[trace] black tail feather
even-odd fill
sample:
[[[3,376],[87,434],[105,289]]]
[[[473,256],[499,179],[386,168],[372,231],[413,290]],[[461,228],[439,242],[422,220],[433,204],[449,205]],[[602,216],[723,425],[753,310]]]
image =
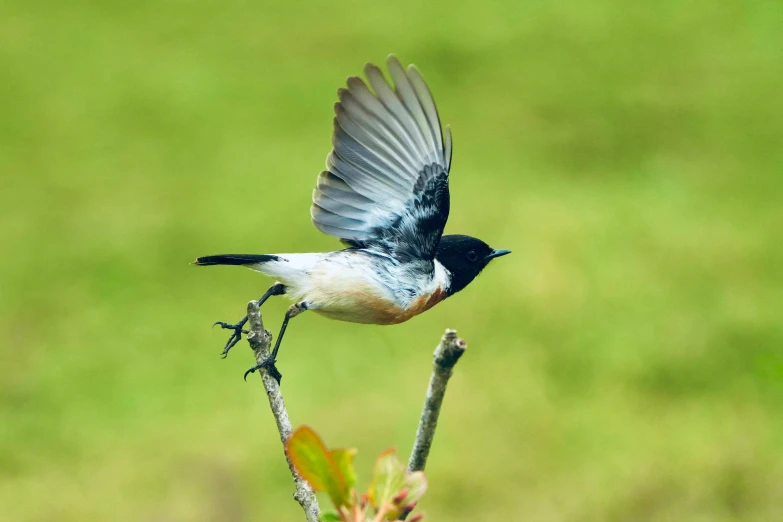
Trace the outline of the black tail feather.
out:
[[[223,265],[251,265],[271,261],[275,261],[279,260],[279,257],[275,255],[231,254],[225,254],[223,255],[219,255],[199,257],[193,264],[200,266]]]

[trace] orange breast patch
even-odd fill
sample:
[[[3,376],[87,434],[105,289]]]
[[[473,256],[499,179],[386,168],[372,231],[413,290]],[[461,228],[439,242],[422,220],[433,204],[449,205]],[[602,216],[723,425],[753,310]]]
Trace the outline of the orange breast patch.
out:
[[[390,324],[399,324],[431,308],[443,300],[447,297],[446,292],[439,286],[433,293],[428,296],[422,296],[413,302],[408,308],[397,315]]]
[[[314,309],[315,312],[333,319],[359,323],[384,325],[401,323],[429,309],[447,297],[446,292],[439,288],[430,295],[421,296],[410,304],[405,310],[386,299],[375,297],[370,293],[356,292],[345,293],[341,294],[341,303]]]

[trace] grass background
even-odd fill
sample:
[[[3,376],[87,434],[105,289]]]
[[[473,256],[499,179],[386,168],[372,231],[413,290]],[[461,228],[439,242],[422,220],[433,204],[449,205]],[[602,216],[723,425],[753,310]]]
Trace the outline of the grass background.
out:
[[[225,332],[208,328],[214,320],[236,320],[270,282],[258,274],[233,268],[199,269],[187,264],[198,255],[225,252],[326,251],[339,245],[310,226],[309,197],[328,150],[335,90],[368,61],[381,62],[389,52],[420,66],[455,137],[450,232],[469,233],[515,253],[494,263],[469,289],[417,319],[396,327],[369,327],[304,316],[291,325],[282,354],[283,388],[294,423],[313,425],[331,446],[357,446],[359,474],[366,482],[374,456],[389,445],[409,453],[435,344],[445,327],[457,328],[470,347],[451,384],[429,465],[430,491],[421,504],[431,521],[770,521],[783,519],[783,96],[783,8],[778,1],[544,2],[395,2],[6,1],[0,10],[0,519],[11,521],[293,521],[302,519],[261,386],[240,376],[253,360],[243,345],[220,361]],[[288,303],[277,299],[264,309],[270,327],[276,328]]]

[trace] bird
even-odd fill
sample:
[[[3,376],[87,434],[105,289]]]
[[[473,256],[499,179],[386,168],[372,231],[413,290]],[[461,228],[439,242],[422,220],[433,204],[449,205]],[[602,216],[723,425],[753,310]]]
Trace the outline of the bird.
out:
[[[272,352],[267,358],[245,372],[244,377],[264,367],[279,381],[282,376],[275,366],[280,346],[290,320],[308,310],[335,320],[378,325],[399,324],[421,314],[467,287],[491,261],[511,251],[492,248],[482,240],[467,235],[443,234],[450,210],[449,176],[452,156],[451,127],[441,125],[439,113],[427,83],[414,65],[405,68],[393,54],[386,59],[389,82],[379,67],[368,62],[363,69],[368,82],[356,76],[348,77],[346,87],[338,89],[333,118],[332,149],[327,155],[326,169],[318,175],[309,214],[316,229],[341,241],[345,249],[323,253],[257,254],[225,254],[200,257],[192,263],[199,266],[228,265],[244,266],[278,280],[258,300],[259,307],[272,296],[285,295],[294,302],[286,312]],[[223,328],[234,330],[222,352],[223,358],[240,339],[247,316],[236,323],[215,322]]]

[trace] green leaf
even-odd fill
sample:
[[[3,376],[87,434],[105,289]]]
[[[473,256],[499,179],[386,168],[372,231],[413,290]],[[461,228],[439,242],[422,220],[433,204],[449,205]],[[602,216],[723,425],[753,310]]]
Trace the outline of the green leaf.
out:
[[[319,517],[322,522],[342,522],[342,519],[337,512],[322,512]]]
[[[409,472],[401,461],[397,457],[393,448],[382,453],[376,461],[373,479],[367,494],[371,506],[377,511],[385,505],[387,520],[395,520],[405,512],[407,508],[417,503],[426,491],[427,487],[427,481],[423,471]]]
[[[384,505],[392,503],[392,499],[405,487],[405,468],[396,456],[395,450],[392,448],[383,452],[376,460],[372,482],[369,487],[367,494],[370,505],[377,510]]]
[[[298,473],[317,491],[326,491],[332,501],[336,507],[349,506],[351,502],[350,490],[347,486],[346,478],[341,471],[336,462],[332,452],[328,450],[316,432],[307,426],[301,426],[291,435],[286,444],[286,451]],[[341,454],[341,460],[347,460]]]
[[[427,487],[427,481],[423,471],[410,472],[406,470],[405,475],[404,498],[398,498],[399,502],[389,511],[388,515],[390,520],[395,520],[400,517],[403,513],[414,507],[426,491]]]
[[[331,452],[337,466],[345,478],[346,487],[349,492],[355,486],[357,478],[353,463],[353,459],[357,452],[355,449],[338,449]]]

